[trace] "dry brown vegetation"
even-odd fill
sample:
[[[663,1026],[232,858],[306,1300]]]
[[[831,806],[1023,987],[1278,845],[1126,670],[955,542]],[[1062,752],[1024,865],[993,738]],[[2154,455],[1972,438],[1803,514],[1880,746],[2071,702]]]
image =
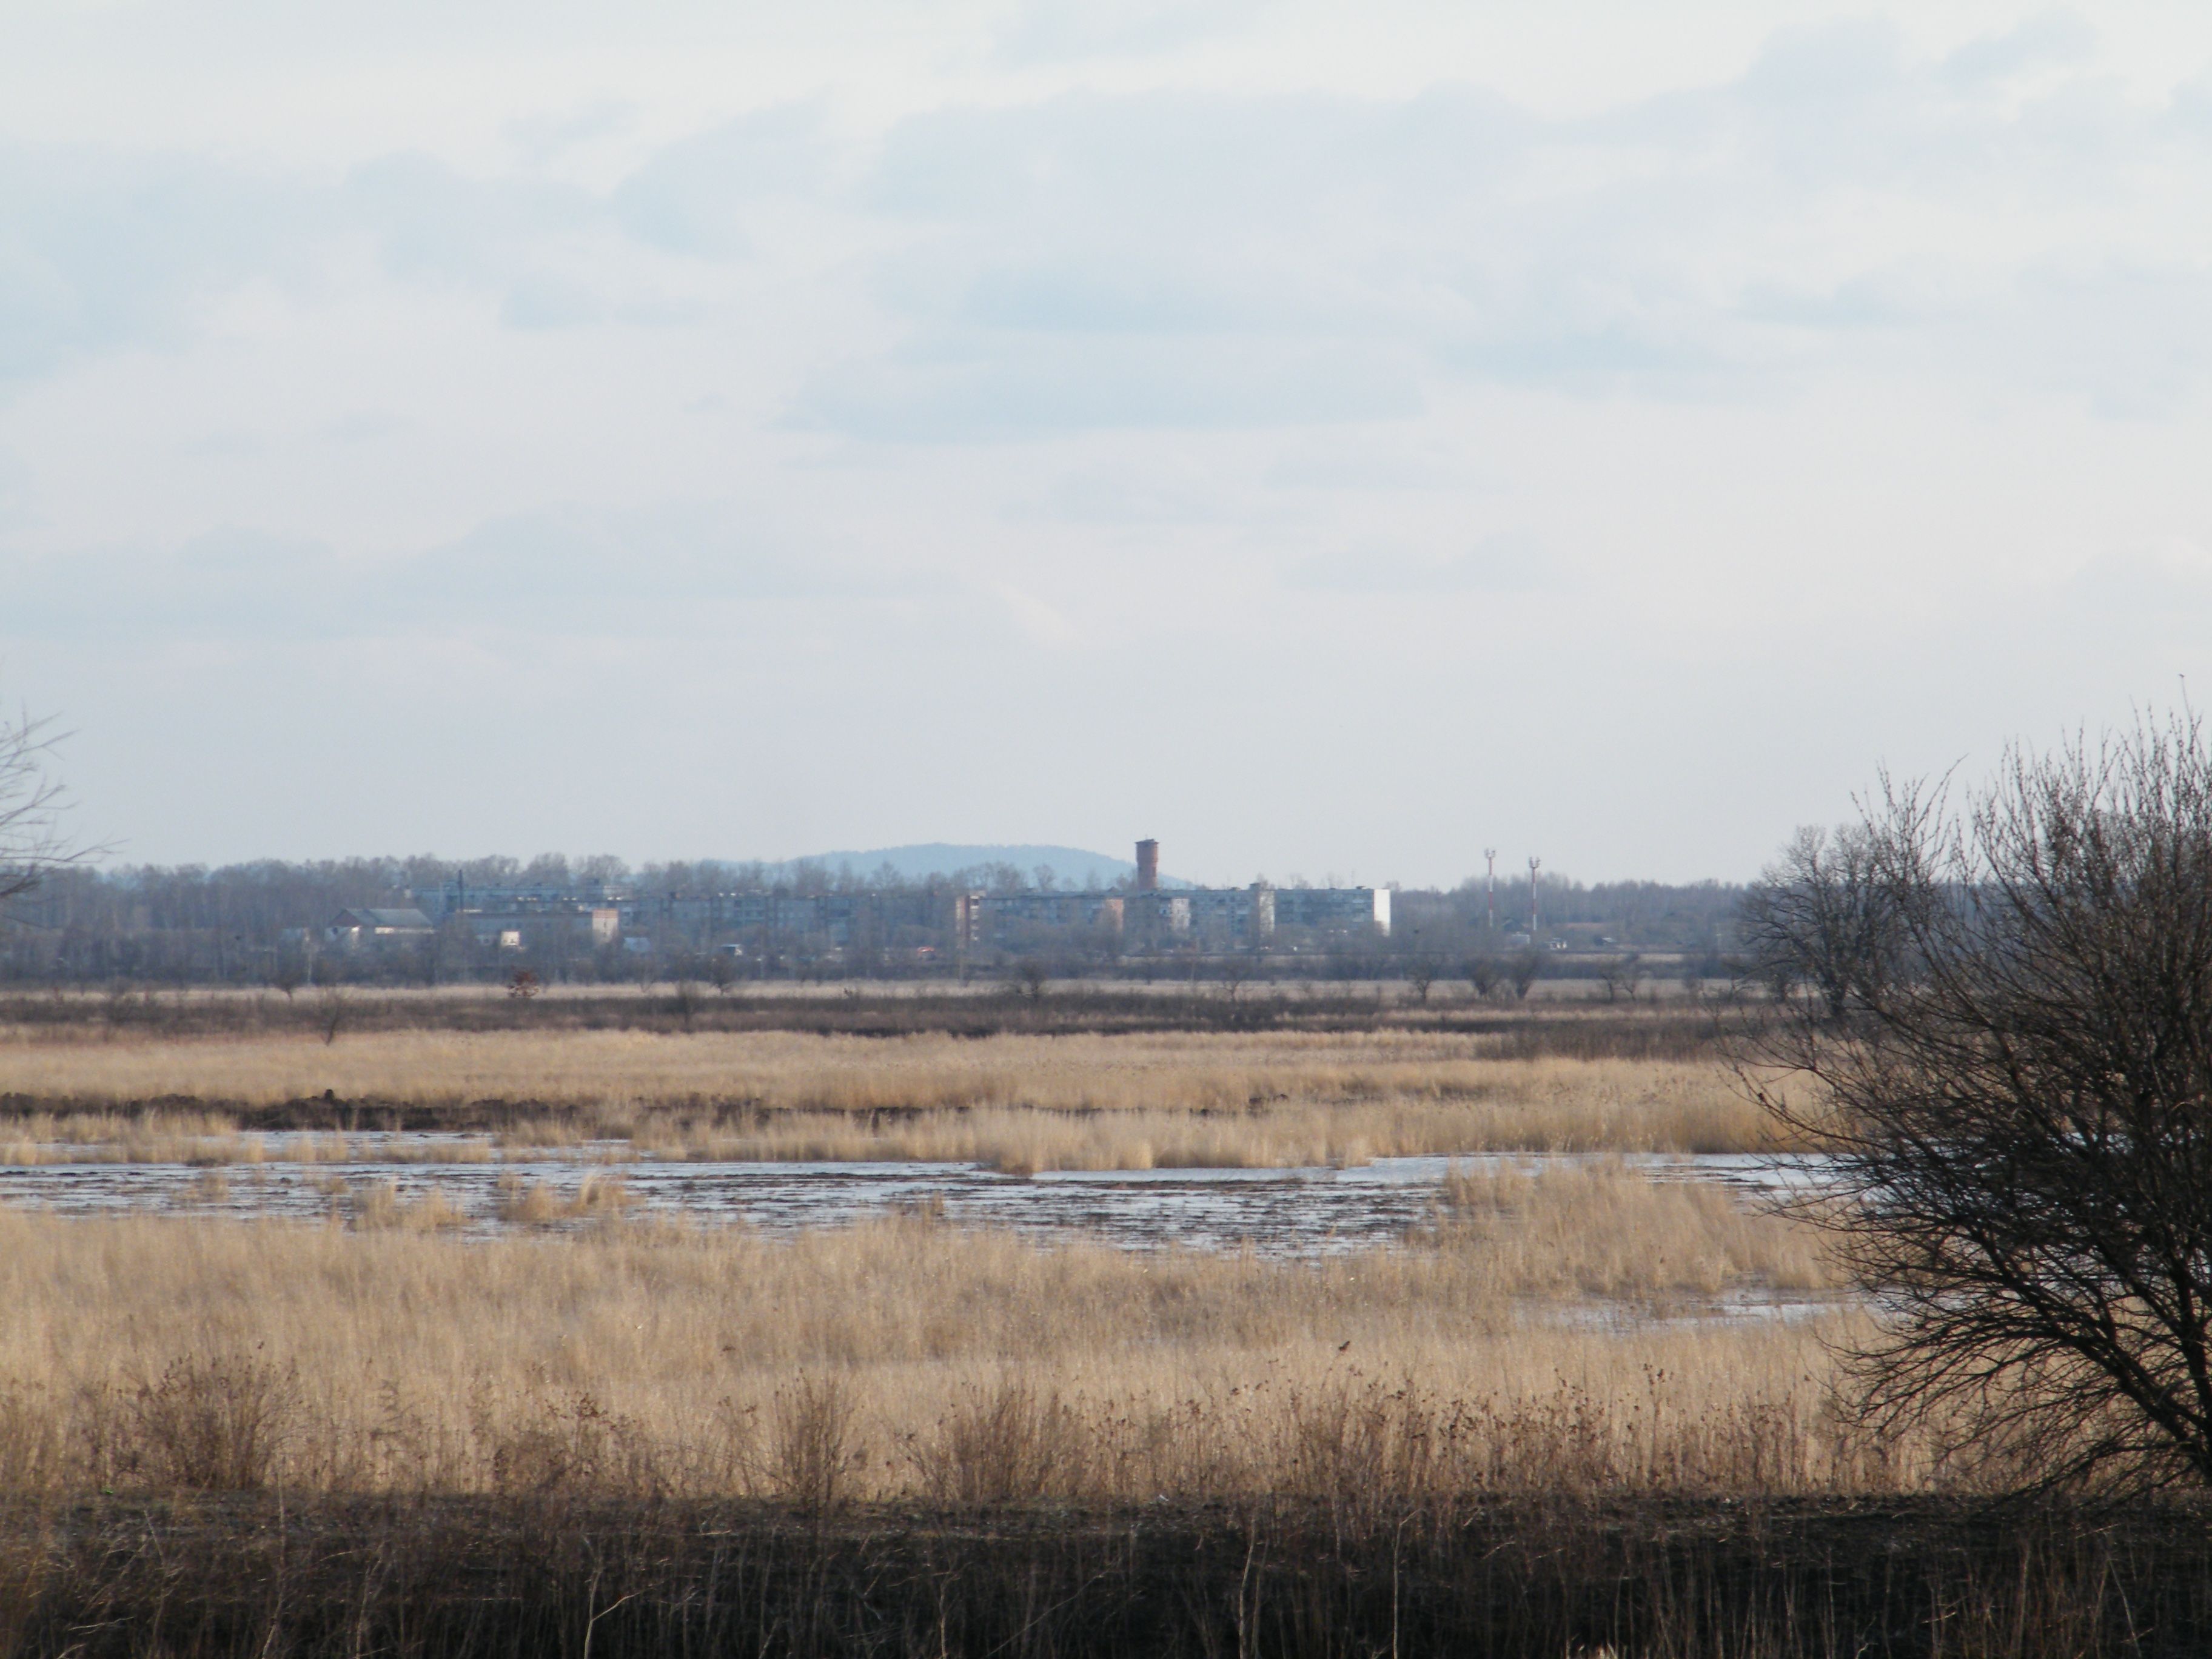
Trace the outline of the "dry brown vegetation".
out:
[[[1796,1490],[1913,1482],[1926,1471],[1850,1437],[1823,1414],[1821,1328],[1698,1317],[1717,1293],[1754,1287],[1818,1292],[1830,1282],[1816,1251],[1785,1222],[1741,1212],[1723,1195],[1601,1168],[1460,1181],[1434,1231],[1415,1243],[1311,1264],[1030,1242],[908,1218],[777,1242],[742,1231],[605,1224],[582,1232],[464,1244],[374,1188],[351,1199],[349,1227],[143,1218],[86,1223],[0,1213],[0,1483],[15,1486],[254,1484],[337,1489],[491,1490],[574,1482],[620,1491],[765,1492],[809,1502],[917,1495],[951,1500],[1206,1497],[1382,1482],[1381,1488],[1621,1485]],[[622,1214],[617,1182],[561,1206],[534,1188],[510,1194],[517,1220]]]
[[[1814,1235],[1709,1185],[1650,1180],[1619,1153],[1756,1147],[1761,1125],[1713,1066],[1679,1059],[1537,1057],[1446,1030],[991,1036],[349,1030],[337,1040],[79,1025],[0,1034],[0,1156],[186,1163],[195,1207],[252,1195],[263,1158],[481,1163],[552,1147],[586,1158],[969,1158],[1007,1169],[1346,1163],[1392,1152],[1592,1152],[1572,1164],[1463,1165],[1403,1242],[1309,1261],[1039,1241],[951,1225],[927,1211],[787,1238],[639,1218],[618,1168],[563,1193],[502,1171],[496,1237],[476,1237],[438,1187],[324,1170],[322,1224],[167,1214],[75,1220],[0,1208],[0,1652],[84,1655],[747,1651],[784,1654],[1560,1653],[2135,1652],[2139,1620],[2179,1637],[2212,1626],[2212,1577],[2171,1527],[1985,1523],[1971,1494],[2018,1475],[1866,1435],[1831,1407],[1832,1343],[1866,1327]],[[458,1133],[394,1144],[364,1133],[392,1127]]]
[[[1749,1206],[1719,1185],[1654,1181],[1607,1161],[1531,1170],[1508,1163],[1490,1172],[1456,1171],[1446,1181],[1437,1237],[1443,1247],[1475,1255],[1500,1293],[1620,1298],[1689,1294],[1712,1297],[1750,1285],[1773,1291],[1816,1292],[1837,1290],[1839,1282],[1822,1236],[1814,1229]]]
[[[19,1030],[0,1042],[0,1094],[70,1109],[21,1107],[0,1139],[0,1161],[34,1162],[62,1142],[126,1161],[228,1161],[258,1156],[248,1128],[268,1109],[319,1106],[326,1091],[355,1115],[404,1109],[415,1125],[489,1129],[498,1146],[539,1148],[616,1139],[641,1156],[680,1159],[915,1159],[975,1161],[1008,1170],[1352,1164],[1376,1156],[1528,1151],[1742,1152],[1774,1144],[1765,1121],[1716,1065],[1692,1062],[1497,1059],[1480,1037],[1411,1033],[854,1038],[781,1032],[667,1036],[634,1032],[370,1032],[333,1047],[298,1038],[60,1040]],[[475,1155],[448,1142],[447,1158]]]

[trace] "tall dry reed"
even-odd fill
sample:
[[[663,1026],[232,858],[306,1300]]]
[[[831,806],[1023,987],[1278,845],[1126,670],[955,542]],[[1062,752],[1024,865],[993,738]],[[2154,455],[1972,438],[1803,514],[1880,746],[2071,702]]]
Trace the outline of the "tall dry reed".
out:
[[[682,1036],[633,1032],[368,1032],[333,1048],[297,1037],[53,1041],[20,1030],[0,1034],[0,1093],[110,1109],[15,1117],[0,1137],[0,1158],[32,1162],[62,1143],[93,1145],[94,1156],[218,1157],[243,1148],[240,1115],[289,1103],[293,1115],[358,1115],[362,1103],[414,1108],[451,1127],[494,1133],[502,1146],[538,1147],[619,1139],[645,1156],[676,1158],[975,1159],[1006,1170],[1342,1164],[1381,1156],[1519,1151],[1737,1152],[1774,1145],[1768,1123],[1715,1066],[1662,1061],[1507,1060],[1485,1055],[1485,1039],[1429,1032],[860,1038],[776,1032]]]
[[[1823,1413],[1824,1334],[1851,1312],[1787,1326],[1700,1315],[1712,1291],[1824,1283],[1781,1221],[1711,1212],[1709,1195],[1610,1170],[1470,1189],[1425,1239],[1313,1263],[1038,1243],[911,1218],[779,1242],[747,1233],[608,1224],[578,1234],[466,1243],[356,1203],[352,1226],[149,1218],[82,1222],[0,1212],[0,1471],[25,1486],[190,1484],[170,1443],[252,1404],[253,1452],[228,1466],[301,1488],[511,1491],[561,1487],[778,1493],[819,1503],[914,1494],[975,1503],[1031,1496],[1091,1499],[1450,1486],[1887,1486],[1923,1478],[1911,1457],[1860,1444]],[[1569,1224],[1592,1205],[1644,1234],[1634,1271],[1603,1231]]]

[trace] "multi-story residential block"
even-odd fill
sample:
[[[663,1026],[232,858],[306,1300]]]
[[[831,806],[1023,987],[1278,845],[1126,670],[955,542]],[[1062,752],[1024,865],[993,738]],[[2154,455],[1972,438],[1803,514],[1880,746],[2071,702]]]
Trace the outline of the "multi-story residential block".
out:
[[[453,921],[478,939],[511,949],[541,946],[703,951],[738,945],[750,951],[805,947],[1020,948],[1080,941],[1103,948],[1146,950],[1184,945],[1214,951],[1265,947],[1282,926],[1321,933],[1389,933],[1390,893],[1379,889],[1277,889],[1263,883],[1233,888],[1164,887],[1159,883],[1158,842],[1139,842],[1134,882],[1111,890],[951,891],[941,885],[816,893],[766,890],[653,893],[595,884],[579,887],[474,887],[459,880],[414,894],[424,929]]]

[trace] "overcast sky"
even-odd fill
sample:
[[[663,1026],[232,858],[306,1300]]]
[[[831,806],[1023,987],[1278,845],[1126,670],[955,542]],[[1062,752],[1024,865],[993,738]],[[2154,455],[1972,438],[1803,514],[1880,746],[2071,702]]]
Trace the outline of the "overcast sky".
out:
[[[1838,818],[1877,772],[1986,768],[2008,737],[2046,742],[2212,681],[2212,7],[1670,3],[988,4],[107,3],[0,0],[0,690],[65,719],[80,828],[142,862],[433,850],[750,858],[923,840],[1059,842],[1115,853],[1152,834],[1185,877],[1456,881],[1492,847],[1582,877],[1748,875],[1796,823]]]

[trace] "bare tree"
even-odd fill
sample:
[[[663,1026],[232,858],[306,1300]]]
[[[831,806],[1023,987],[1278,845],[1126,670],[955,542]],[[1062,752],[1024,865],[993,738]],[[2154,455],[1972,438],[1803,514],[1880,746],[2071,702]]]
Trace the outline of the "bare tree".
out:
[[[1832,833],[1815,827],[1802,828],[1746,895],[1740,908],[1740,932],[1753,963],[1753,971],[1781,1002],[1790,1000],[1800,985],[1810,985],[1829,1019],[1841,1019],[1864,976],[1889,959],[1885,937],[1894,924],[1892,893],[1877,867],[1880,847],[1875,824],[1843,825]]]
[[[702,987],[689,978],[680,977],[675,981],[670,1000],[670,1008],[681,1020],[684,1030],[688,1033],[695,1030],[696,1018],[705,1005],[705,996]]]
[[[1419,1005],[1425,1006],[1437,975],[1436,963],[1425,955],[1415,955],[1408,959],[1404,970],[1406,978]]]
[[[1624,995],[1632,1002],[1641,979],[1641,957],[1639,953],[1631,952],[1608,957],[1601,966],[1601,975],[1608,1003],[1615,1001]]]
[[[1237,1000],[1243,988],[1253,978],[1259,966],[1253,957],[1242,952],[1231,951],[1225,954],[1221,960],[1219,971],[1226,999],[1232,1002]]]
[[[1506,968],[1507,980],[1516,999],[1525,1000],[1536,981],[1541,976],[1545,965],[1543,956],[1533,947],[1521,951],[1510,960]]]
[[[1479,956],[1470,959],[1465,965],[1464,973],[1470,983],[1471,990],[1477,998],[1487,1000],[1497,990],[1501,979],[1501,967],[1495,958],[1486,956]]]
[[[20,713],[11,720],[0,715],[0,902],[30,891],[50,872],[91,856],[100,849],[76,847],[64,833],[63,822],[68,805],[65,791],[52,770],[52,750],[64,734],[53,731],[51,720]]]
[[[2134,1486],[2212,1483],[2212,759],[2193,714],[2047,757],[2013,752],[1995,784],[1954,809],[1944,791],[1884,786],[1841,862],[1786,858],[1802,881],[1826,887],[1764,913],[1768,940],[1814,978],[1821,996],[1771,1006],[1739,1054],[1760,1099],[1784,1123],[1826,1138],[1835,1151],[1832,1196],[1820,1210],[1862,1283],[1882,1298],[1882,1333],[1855,1357],[1860,1402],[1879,1425],[1934,1425],[1966,1449],[2020,1456],[2039,1480],[2108,1480]]]

